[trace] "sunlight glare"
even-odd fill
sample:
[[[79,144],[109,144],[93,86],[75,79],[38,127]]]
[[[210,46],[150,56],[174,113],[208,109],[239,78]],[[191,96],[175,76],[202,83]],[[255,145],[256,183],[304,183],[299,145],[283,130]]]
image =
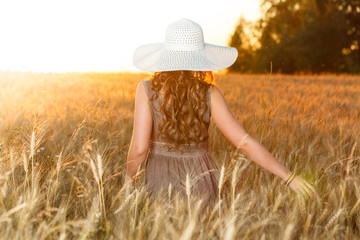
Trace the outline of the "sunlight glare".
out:
[[[241,14],[251,21],[259,18],[259,2],[242,0],[224,0],[221,5],[218,0],[198,1],[186,0],[179,2],[161,0],[145,1],[97,1],[85,0],[71,1],[67,0],[59,1],[38,0],[28,1],[13,0],[0,2],[0,71],[20,71],[55,72],[86,71],[138,71],[132,65],[132,54],[136,47],[143,44],[163,41],[166,27],[170,23],[184,17],[196,21],[203,27],[205,41],[212,44],[227,45],[228,40]]]

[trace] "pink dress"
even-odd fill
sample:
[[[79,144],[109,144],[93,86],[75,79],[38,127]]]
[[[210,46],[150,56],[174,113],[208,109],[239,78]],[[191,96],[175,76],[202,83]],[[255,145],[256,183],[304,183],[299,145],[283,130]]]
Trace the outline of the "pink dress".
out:
[[[218,195],[218,172],[215,166],[212,158],[208,151],[208,140],[200,143],[199,150],[194,148],[195,144],[190,144],[191,148],[188,152],[182,153],[178,150],[168,151],[167,144],[161,137],[156,138],[159,131],[158,126],[162,118],[160,110],[160,101],[163,100],[161,95],[153,101],[149,100],[155,94],[151,88],[151,80],[143,80],[153,119],[153,125],[151,137],[149,153],[146,160],[145,177],[145,182],[149,192],[153,195],[157,195],[162,188],[163,195],[168,196],[169,185],[171,182],[172,194],[180,193],[182,196],[186,196],[186,175],[189,175],[191,190],[191,196],[201,197],[207,206],[213,205]],[[210,88],[209,88],[206,101],[208,109],[204,116],[207,127],[206,135],[208,136],[208,128],[210,124]]]

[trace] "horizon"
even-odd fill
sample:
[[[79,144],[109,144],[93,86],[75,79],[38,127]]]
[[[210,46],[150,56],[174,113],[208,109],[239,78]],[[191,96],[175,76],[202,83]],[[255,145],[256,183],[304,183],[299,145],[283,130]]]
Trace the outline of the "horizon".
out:
[[[189,0],[185,0],[180,3],[170,3],[163,0],[155,0],[150,3],[146,1],[136,1],[124,3],[112,0],[106,1],[80,1],[72,2],[68,0],[57,2],[51,2],[40,0],[29,2],[21,0],[16,0],[6,3],[0,1],[0,30],[3,36],[0,40],[0,71],[43,72],[65,73],[70,72],[144,72],[132,66],[132,53],[138,46],[149,43],[162,42],[165,34],[166,27],[172,22],[182,18],[188,18],[200,24],[203,30],[205,43],[226,46],[241,16],[250,21],[255,21],[260,17],[259,0],[249,2],[232,0],[226,0],[221,4],[214,0],[193,2]],[[153,13],[160,6],[163,11],[161,16],[154,17]],[[198,9],[204,9],[200,15]],[[192,8],[188,8],[188,4],[192,4]]]

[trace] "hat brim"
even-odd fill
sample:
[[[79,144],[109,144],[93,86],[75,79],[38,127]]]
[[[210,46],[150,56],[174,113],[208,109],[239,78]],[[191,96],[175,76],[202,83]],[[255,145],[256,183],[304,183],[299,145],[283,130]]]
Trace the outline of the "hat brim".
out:
[[[167,71],[185,70],[200,71],[211,71],[220,70],[229,67],[236,61],[238,54],[238,50],[232,47],[227,47],[205,43],[203,50],[193,51],[179,51],[167,50],[164,45],[164,43],[154,43],[152,44],[142,45],[135,50],[133,57],[133,62],[134,66],[144,71],[158,72]]]

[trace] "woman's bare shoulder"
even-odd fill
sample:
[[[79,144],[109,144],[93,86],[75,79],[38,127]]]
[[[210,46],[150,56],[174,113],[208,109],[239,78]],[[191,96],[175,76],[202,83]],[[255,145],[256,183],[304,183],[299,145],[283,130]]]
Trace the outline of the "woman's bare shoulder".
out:
[[[140,82],[145,82],[143,83],[151,81],[151,79],[144,79]]]
[[[213,84],[211,84],[209,88],[210,88],[210,91],[211,99],[215,99],[220,97],[223,98],[224,98],[223,95],[222,91],[215,85]]]

